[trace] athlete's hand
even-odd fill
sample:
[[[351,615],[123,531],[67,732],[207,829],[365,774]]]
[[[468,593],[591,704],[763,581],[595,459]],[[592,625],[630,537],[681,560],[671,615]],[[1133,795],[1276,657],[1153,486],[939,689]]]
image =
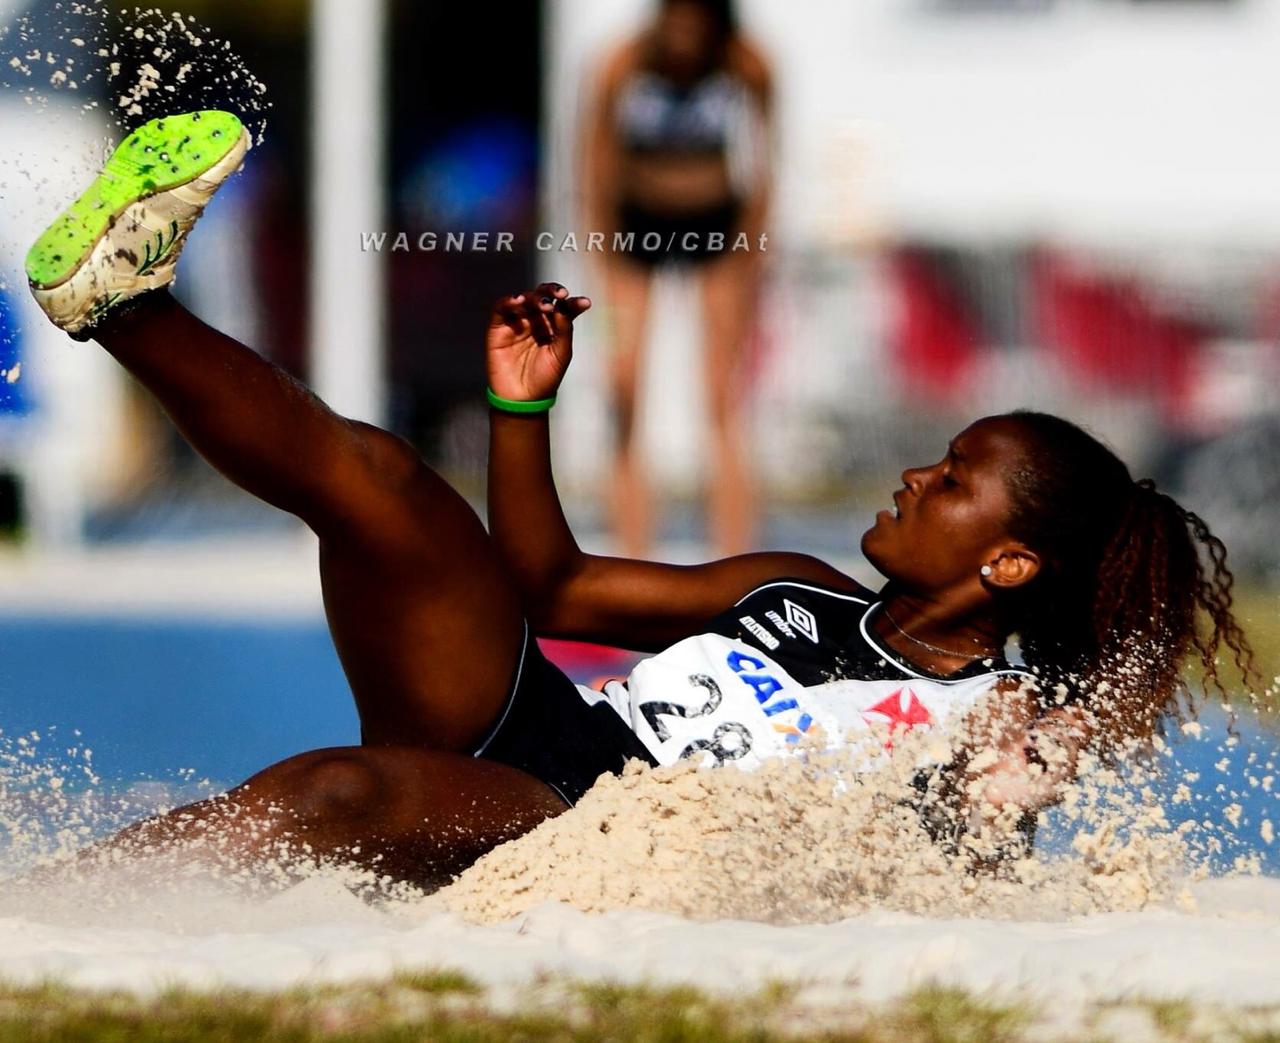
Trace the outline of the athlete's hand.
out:
[[[489,385],[499,397],[520,401],[542,400],[554,395],[565,375],[572,356],[573,321],[592,306],[587,297],[571,297],[565,287],[556,283],[544,283],[533,290],[503,298],[496,303],[486,339],[486,356]]]
[[[971,791],[981,805],[998,812],[1013,809],[1020,812],[1037,811],[1061,799],[1066,786],[1074,779],[1079,757],[1087,739],[1087,728],[1080,714],[1069,708],[1054,711],[1024,730],[1016,730],[970,766],[971,773],[977,767]]]

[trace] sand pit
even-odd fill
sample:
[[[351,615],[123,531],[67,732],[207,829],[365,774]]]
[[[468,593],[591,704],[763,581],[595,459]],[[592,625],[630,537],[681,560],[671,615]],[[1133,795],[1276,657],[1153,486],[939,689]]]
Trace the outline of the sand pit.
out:
[[[855,780],[843,770],[853,758],[829,753],[807,763],[775,762],[756,772],[702,771],[689,764],[602,779],[574,811],[491,853],[435,899],[449,910],[481,923],[505,919],[543,901],[562,901],[589,912],[639,907],[699,919],[736,918],[784,924],[834,921],[875,908],[944,915],[1041,917],[1138,908],[1177,897],[1187,838],[1169,828],[1158,808],[1143,808],[1103,770],[1072,794],[1080,825],[1072,858],[1019,857],[1007,859],[988,871],[973,873],[971,856],[953,857],[923,829],[918,796],[911,784],[913,755],[906,749],[894,762]],[[1008,836],[999,833],[993,841],[972,841],[983,856],[1002,847]]]
[[[22,985],[54,979],[77,987],[153,992],[171,987],[264,989],[385,979],[400,969],[451,968],[492,986],[515,986],[548,974],[631,983],[692,983],[713,990],[750,990],[778,981],[830,986],[830,1001],[889,998],[926,983],[954,984],[985,992],[1031,996],[1063,1006],[1114,998],[1183,998],[1236,1006],[1280,1004],[1280,986],[1273,969],[1280,950],[1280,880],[1258,879],[1241,882],[1213,881],[1196,886],[1197,913],[1162,907],[1127,913],[1099,913],[1062,921],[1000,921],[870,912],[829,924],[779,926],[731,920],[696,922],[672,915],[630,910],[591,915],[565,905],[545,904],[511,920],[478,927],[449,914],[369,909],[334,882],[311,881],[260,905],[190,896],[221,920],[188,932],[178,919],[169,928],[60,926],[18,916],[0,918],[0,979]]]
[[[446,890],[430,896],[392,889],[370,901],[370,875],[328,866],[247,887],[197,865],[167,865],[159,878],[145,859],[113,861],[31,887],[11,882],[0,897],[0,981],[23,985],[54,979],[74,986],[151,994],[170,987],[263,989],[385,980],[400,971],[446,967],[498,989],[521,988],[548,975],[639,984],[689,984],[732,993],[783,981],[809,986],[818,1003],[880,1002],[932,982],[1036,1001],[1069,1018],[1104,999],[1185,998],[1226,1006],[1280,1004],[1280,879],[1261,877],[1197,880],[1197,837],[1169,825],[1101,768],[1075,798],[1077,833],[1069,852],[1018,859],[997,873],[964,872],[913,824],[891,763],[870,776],[876,784],[838,785],[830,763],[819,757],[751,773],[668,768],[606,779],[573,811],[489,855]],[[48,784],[29,755],[24,770]]]

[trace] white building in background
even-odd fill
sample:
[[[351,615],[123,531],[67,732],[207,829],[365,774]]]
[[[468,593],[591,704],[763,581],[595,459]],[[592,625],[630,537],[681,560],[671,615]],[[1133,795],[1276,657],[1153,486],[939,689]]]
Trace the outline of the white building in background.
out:
[[[842,204],[839,143],[860,138],[867,166],[864,203],[889,230],[976,243],[1047,238],[1105,247],[1206,245],[1272,249],[1280,238],[1280,144],[1272,130],[1280,111],[1280,4],[1272,0],[951,0],[862,0],[848,4],[747,2],[743,5],[782,69],[783,116],[790,157],[782,184],[785,226],[816,238]]]
[[[739,0],[742,22],[773,59],[777,75],[780,154],[771,250],[777,263],[767,320],[769,338],[786,346],[759,380],[758,457],[774,484],[803,473],[804,447],[821,444],[804,419],[845,408],[872,417],[885,401],[880,379],[886,303],[868,247],[880,241],[922,241],[971,252],[1034,243],[1140,264],[1194,293],[1215,294],[1221,282],[1280,264],[1280,0]],[[551,227],[573,227],[578,219],[573,151],[591,73],[605,48],[643,22],[653,0],[550,0],[546,42],[549,58],[546,215]],[[700,380],[689,321],[673,322],[670,296],[660,299],[662,335],[653,337],[647,426],[651,452],[671,483],[689,482],[698,464],[688,448],[702,430]],[[561,425],[573,424],[585,436],[561,439],[562,465],[584,479],[600,473],[608,429],[598,393],[563,395]],[[578,385],[599,388],[607,316],[584,324]],[[1144,418],[1120,407],[1094,421],[1123,446],[1140,444]],[[979,408],[996,409],[1054,391],[1034,373],[1020,375],[1010,402],[995,391]],[[547,255],[545,273],[593,289],[581,258]],[[1261,390],[1249,374],[1226,375],[1246,397]]]
[[[386,113],[379,110],[385,99],[386,57],[384,42],[388,13],[387,0],[313,0],[311,20],[313,144],[311,310],[311,379],[317,393],[340,414],[379,425],[387,420],[385,271],[381,253],[361,254],[355,248],[361,234],[381,226],[385,211]]]

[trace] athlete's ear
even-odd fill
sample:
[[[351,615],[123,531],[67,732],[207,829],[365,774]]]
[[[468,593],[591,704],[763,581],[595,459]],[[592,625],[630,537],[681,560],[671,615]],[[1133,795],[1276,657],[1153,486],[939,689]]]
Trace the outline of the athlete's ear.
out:
[[[1010,589],[1022,586],[1030,582],[1039,573],[1041,566],[1041,559],[1035,552],[1021,544],[1011,544],[1000,548],[991,558],[981,571],[982,580],[985,585],[1002,589]]]

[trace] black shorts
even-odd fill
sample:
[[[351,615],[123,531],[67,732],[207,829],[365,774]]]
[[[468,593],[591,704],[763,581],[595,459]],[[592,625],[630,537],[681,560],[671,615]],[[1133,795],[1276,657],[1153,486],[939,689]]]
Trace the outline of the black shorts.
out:
[[[687,213],[673,214],[657,212],[637,204],[624,202],[619,210],[622,233],[633,237],[627,250],[616,255],[620,258],[647,267],[657,267],[665,263],[682,264],[704,264],[729,255],[738,231],[742,208],[739,200],[731,199],[722,204]]]
[[[619,774],[629,759],[638,759],[652,766],[656,761],[614,709],[606,703],[588,704],[565,674],[545,658],[526,624],[523,647],[511,694],[489,737],[476,750],[473,755],[521,769],[551,787],[571,806],[577,803],[603,773]]]

